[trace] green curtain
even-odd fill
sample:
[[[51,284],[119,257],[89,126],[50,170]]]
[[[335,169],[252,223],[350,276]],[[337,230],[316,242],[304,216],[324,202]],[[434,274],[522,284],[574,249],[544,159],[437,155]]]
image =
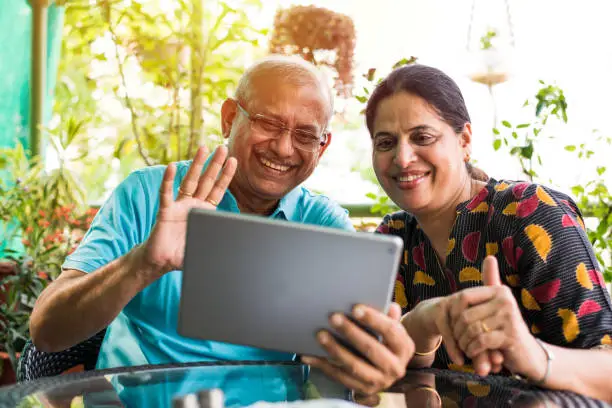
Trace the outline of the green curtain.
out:
[[[18,142],[23,143],[25,147],[29,147],[30,93],[31,49],[32,29],[32,10],[27,0],[2,0],[0,11],[0,147],[13,147]],[[63,7],[51,5],[48,10],[47,72],[46,83],[45,119],[48,120],[51,114],[53,90],[55,86],[61,46],[64,11]]]
[[[27,0],[0,0],[2,4],[0,8],[0,147],[13,147],[20,141],[27,149],[29,146],[31,46],[32,36],[32,10]],[[50,118],[52,111],[52,96],[56,81],[58,64],[60,56],[64,11],[63,7],[58,7],[53,5],[48,8],[48,25],[46,91],[44,119],[46,121]],[[8,248],[19,250],[21,246],[17,239],[11,242],[5,239],[0,239],[0,259]],[[12,235],[16,225],[0,222],[0,237],[7,237]],[[9,175],[5,174],[0,169],[0,179],[10,180]],[[43,142],[40,149],[44,148]]]

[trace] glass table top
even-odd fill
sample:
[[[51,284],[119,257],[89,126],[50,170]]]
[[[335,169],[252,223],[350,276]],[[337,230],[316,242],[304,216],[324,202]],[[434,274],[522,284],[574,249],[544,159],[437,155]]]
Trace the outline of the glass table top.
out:
[[[472,374],[441,370],[409,370],[407,376],[385,392],[366,398],[353,394],[321,373],[298,363],[251,363],[244,362],[230,364],[208,363],[137,367],[78,373],[46,378],[0,389],[0,406],[72,408],[81,407],[209,407],[284,406],[349,407],[359,405],[386,408],[439,407],[568,407],[581,406],[605,407],[610,405],[573,394],[540,390],[506,377],[492,376],[483,379]],[[221,404],[215,402],[215,396],[222,395]]]

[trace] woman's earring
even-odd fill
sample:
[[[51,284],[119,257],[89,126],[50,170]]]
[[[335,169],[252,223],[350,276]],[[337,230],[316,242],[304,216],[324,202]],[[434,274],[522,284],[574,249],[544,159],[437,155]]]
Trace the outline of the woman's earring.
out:
[[[464,160],[467,164],[469,162],[471,158],[469,153],[466,153]]]

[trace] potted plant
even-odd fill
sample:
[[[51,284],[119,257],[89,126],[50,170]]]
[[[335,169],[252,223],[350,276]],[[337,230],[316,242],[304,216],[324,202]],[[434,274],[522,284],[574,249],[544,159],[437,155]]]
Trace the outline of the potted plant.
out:
[[[14,149],[4,149],[0,151],[0,168],[18,177],[0,182],[0,194],[4,198],[0,203],[0,222],[4,223],[5,229],[0,245],[3,249],[2,261],[3,269],[7,272],[0,276],[0,363],[1,367],[0,384],[14,382],[19,352],[29,337],[29,318],[36,299],[47,285],[60,274],[64,258],[75,249],[93,217],[95,210],[81,211],[76,204],[66,204],[60,195],[64,194],[65,190],[61,188],[49,188],[50,185],[58,187],[56,172],[46,172],[36,159],[29,160],[24,149],[20,145]]]
[[[353,57],[356,40],[355,28],[352,19],[348,16],[327,9],[314,6],[303,6],[297,5],[284,9],[279,9],[276,14],[274,22],[274,28],[270,40],[270,52],[277,54],[299,55],[306,60],[320,67],[325,66],[330,67],[335,73],[335,87],[340,96],[347,97],[351,95],[353,83]]]
[[[42,273],[32,273],[30,257],[17,257],[12,274],[4,276],[0,282],[2,297],[0,304],[0,385],[15,383],[15,375],[20,351],[29,337],[29,318],[34,302],[48,282],[46,275]]]
[[[488,86],[492,86],[507,81],[509,76],[509,54],[510,50],[503,47],[499,42],[499,32],[495,29],[488,29],[485,34],[480,37],[479,48],[473,57],[473,66],[471,70],[470,77],[474,82],[480,83]]]

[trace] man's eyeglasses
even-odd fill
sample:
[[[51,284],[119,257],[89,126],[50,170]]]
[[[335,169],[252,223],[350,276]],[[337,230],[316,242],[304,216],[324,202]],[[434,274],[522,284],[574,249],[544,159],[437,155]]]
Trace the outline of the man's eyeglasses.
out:
[[[301,129],[291,129],[282,122],[272,118],[267,117],[261,114],[250,114],[237,102],[238,108],[246,117],[251,122],[252,130],[262,135],[272,138],[280,138],[285,131],[289,131],[292,136],[293,146],[298,149],[310,152],[313,152],[325,144],[327,137],[327,133],[325,130],[318,134],[317,133]]]

